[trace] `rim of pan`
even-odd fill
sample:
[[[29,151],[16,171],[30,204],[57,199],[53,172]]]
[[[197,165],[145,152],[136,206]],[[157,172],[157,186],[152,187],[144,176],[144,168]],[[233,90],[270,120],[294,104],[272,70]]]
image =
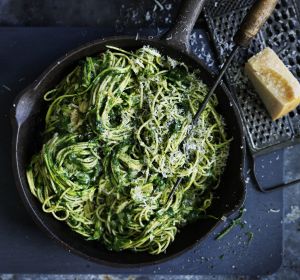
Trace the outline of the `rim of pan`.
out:
[[[169,260],[181,255],[197,245],[213,231],[222,221],[218,221],[211,227],[207,233],[187,247],[171,255],[163,257],[155,261],[143,261],[139,263],[127,263],[113,262],[89,256],[83,252],[74,247],[70,244],[65,242],[51,229],[44,222],[35,211],[24,189],[28,188],[27,183],[22,180],[20,174],[21,173],[18,160],[19,158],[17,150],[19,136],[20,124],[16,124],[16,116],[15,116],[19,101],[28,91],[38,89],[53,72],[62,67],[65,67],[65,63],[75,62],[87,55],[82,55],[81,58],[75,59],[72,62],[72,57],[82,53],[93,47],[104,47],[110,44],[118,45],[122,41],[129,41],[136,42],[137,46],[142,43],[144,45],[153,45],[157,44],[163,48],[169,48],[183,56],[188,57],[191,59],[206,71],[208,75],[213,76],[213,74],[195,55],[185,53],[180,50],[166,44],[166,41],[155,39],[142,38],[138,40],[130,36],[115,36],[93,41],[82,45],[72,50],[59,58],[50,65],[36,80],[36,81],[24,90],[16,97],[15,102],[16,106],[12,110],[11,118],[13,123],[13,167],[14,175],[18,191],[26,207],[36,224],[40,227],[53,239],[60,244],[66,249],[71,251],[80,256],[97,263],[116,267],[134,267],[158,264]],[[221,85],[222,90],[226,93],[228,99],[233,104],[232,109],[234,112],[239,131],[240,141],[244,147],[241,151],[241,156],[239,159],[242,170],[244,169],[245,157],[245,138],[243,128],[235,100],[232,97],[228,89],[223,85]],[[246,190],[243,173],[241,170],[239,181],[241,182],[242,196],[239,200],[239,204],[234,207],[224,214],[224,216],[228,216],[240,208],[243,204],[245,199]],[[98,53],[94,50],[94,54]]]

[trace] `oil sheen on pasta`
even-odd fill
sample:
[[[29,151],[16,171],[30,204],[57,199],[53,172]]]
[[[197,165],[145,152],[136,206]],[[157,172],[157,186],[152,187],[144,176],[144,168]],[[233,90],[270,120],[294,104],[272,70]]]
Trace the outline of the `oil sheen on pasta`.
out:
[[[189,129],[192,118],[208,89],[206,85],[197,77],[198,73],[192,72],[182,63],[161,55],[155,49],[144,47],[132,52],[108,46],[105,52],[97,56],[86,58],[53,89],[45,94],[44,99],[48,104],[42,150],[33,156],[26,173],[31,192],[41,203],[44,212],[50,213],[57,219],[64,222],[73,230],[88,240],[98,240],[111,250],[123,250],[146,251],[152,254],[158,254],[164,252],[175,237],[180,227],[201,218],[205,217],[207,208],[211,205],[213,197],[213,189],[217,187],[228,155],[229,143],[224,130],[224,124],[220,116],[216,111],[217,100],[214,96],[202,114],[197,125],[187,143],[182,147],[178,147]],[[170,202],[166,204],[168,196],[174,183],[179,176],[185,178]]]

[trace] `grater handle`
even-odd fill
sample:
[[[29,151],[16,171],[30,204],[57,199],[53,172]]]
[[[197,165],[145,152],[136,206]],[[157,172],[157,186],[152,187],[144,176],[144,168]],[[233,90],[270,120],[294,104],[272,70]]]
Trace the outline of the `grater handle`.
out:
[[[257,0],[248,13],[242,23],[239,29],[234,38],[236,44],[243,47],[247,47],[253,38],[255,37],[269,17],[270,17],[274,10],[278,1],[279,0]]]

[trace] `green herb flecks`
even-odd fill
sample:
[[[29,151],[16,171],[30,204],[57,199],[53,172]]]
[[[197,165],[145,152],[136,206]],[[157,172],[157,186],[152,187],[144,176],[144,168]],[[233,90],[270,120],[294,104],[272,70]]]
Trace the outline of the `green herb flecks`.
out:
[[[180,144],[189,131],[192,118],[207,92],[208,88],[199,78],[197,73],[191,71],[182,63],[162,55],[156,50],[147,46],[131,52],[108,45],[105,52],[83,60],[53,88],[43,95],[48,107],[45,118],[43,146],[32,158],[27,170],[27,178],[31,192],[40,201],[43,210],[66,224],[73,230],[88,240],[96,240],[103,243],[109,249],[117,251],[123,250],[146,251],[152,254],[163,253],[173,241],[179,229],[189,223],[205,218],[215,218],[207,214],[207,210],[213,202],[213,190],[220,184],[220,178],[227,160],[230,140],[227,139],[222,118],[217,112],[217,99],[214,95],[203,112],[190,138],[181,150]],[[185,177],[173,200],[166,204],[171,188],[178,177]]]
[[[254,233],[249,231],[250,232],[247,232],[245,233],[248,238],[248,242],[249,244],[252,240],[254,236]]]
[[[238,216],[230,222],[230,224],[223,230],[217,235],[215,239],[218,240],[222,239],[225,235],[226,235],[234,228],[239,225],[242,229],[244,226],[244,221],[243,223],[242,218],[244,211],[243,207],[239,212]]]

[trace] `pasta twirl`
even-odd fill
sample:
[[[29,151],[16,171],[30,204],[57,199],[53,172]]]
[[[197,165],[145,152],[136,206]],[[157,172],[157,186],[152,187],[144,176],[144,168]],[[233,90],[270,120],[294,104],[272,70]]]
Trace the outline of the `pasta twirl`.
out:
[[[107,248],[114,250],[125,250],[146,251],[152,254],[158,254],[164,251],[174,239],[179,228],[204,216],[213,199],[213,189],[217,187],[228,155],[229,143],[221,116],[216,112],[217,100],[214,96],[202,114],[188,141],[180,148],[180,144],[189,130],[192,117],[207,92],[207,87],[198,77],[198,73],[189,71],[185,64],[164,56],[154,49],[148,47],[144,47],[132,52],[108,46],[108,50],[100,55],[86,58],[53,89],[45,94],[44,99],[49,104],[45,120],[44,142],[42,149],[33,156],[27,171],[27,177],[31,192],[41,203],[44,211],[51,214],[57,219],[65,222],[71,229],[89,240],[98,240],[104,243]],[[178,177],[184,178],[172,200],[166,203],[172,187]]]

